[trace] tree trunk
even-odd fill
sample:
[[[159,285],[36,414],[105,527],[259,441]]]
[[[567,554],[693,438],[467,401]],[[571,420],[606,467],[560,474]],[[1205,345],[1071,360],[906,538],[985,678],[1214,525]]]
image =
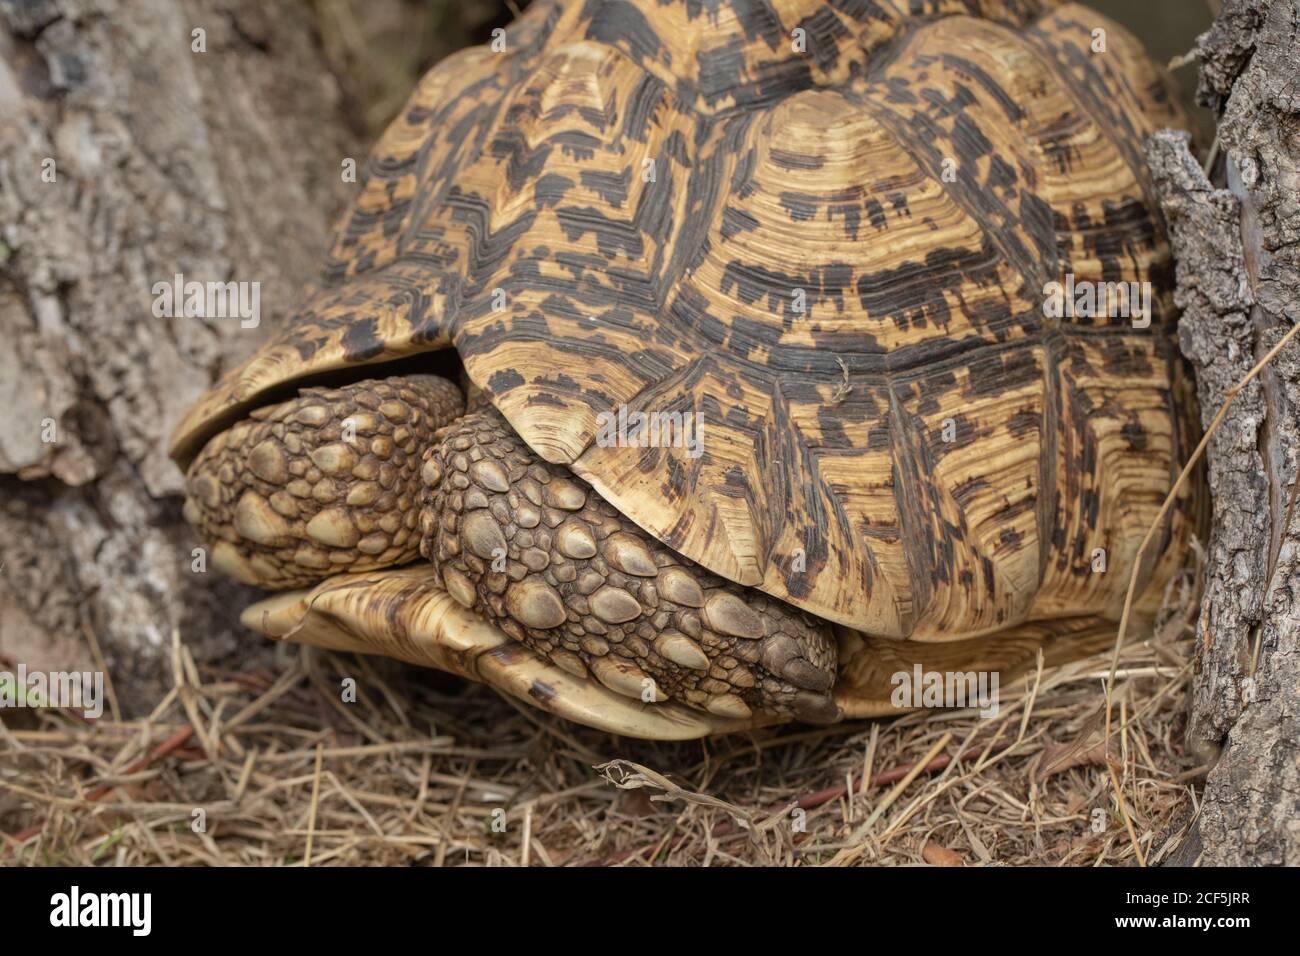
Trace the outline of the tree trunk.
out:
[[[1188,742],[1210,762],[1200,814],[1181,860],[1217,865],[1300,864],[1300,518],[1294,494],[1300,448],[1300,343],[1293,341],[1238,395],[1207,448],[1213,518],[1189,712]],[[1181,347],[1196,369],[1203,422],[1207,427],[1231,390],[1300,318],[1300,4],[1300,0],[1227,0],[1211,29],[1197,41],[1202,69],[1200,98],[1218,110],[1224,188],[1214,188],[1179,136],[1159,133],[1147,146],[1175,246]]]
[[[179,517],[181,477],[166,456],[166,435],[179,414],[229,366],[258,346],[271,317],[282,316],[300,287],[318,269],[332,222],[354,188],[340,174],[344,157],[362,158],[343,120],[340,92],[314,36],[314,19],[306,3],[242,0],[0,0],[0,340],[0,591],[0,656],[40,669],[93,668],[101,648],[126,711],[147,711],[157,701],[172,630],[178,627],[198,657],[209,659],[235,649],[236,613],[253,595],[217,575],[192,571],[193,537]],[[259,282],[262,322],[254,329],[235,319],[156,318],[152,286],[179,273],[187,280]]]

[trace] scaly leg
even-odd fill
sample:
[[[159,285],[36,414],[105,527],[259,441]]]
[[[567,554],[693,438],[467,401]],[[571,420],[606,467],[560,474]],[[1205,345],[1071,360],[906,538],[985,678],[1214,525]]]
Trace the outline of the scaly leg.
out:
[[[817,723],[836,719],[839,710],[828,693],[835,677],[837,647],[829,627],[761,592],[724,581],[668,549],[622,515],[567,469],[547,463],[535,455],[493,408],[464,415],[442,432],[442,441],[426,453],[422,470],[421,551],[434,563],[450,595],[570,673],[594,677],[610,689],[647,702],[672,698],[720,715],[745,718],[754,710],[784,713]]]
[[[461,414],[465,403],[457,386],[439,377],[422,375],[368,381],[337,389],[307,388],[295,399],[260,409],[209,441],[188,470],[185,516],[210,546],[213,566],[244,582],[272,589],[301,587],[338,573],[374,569],[408,562],[418,557],[418,474],[422,453],[436,443],[434,432]]]

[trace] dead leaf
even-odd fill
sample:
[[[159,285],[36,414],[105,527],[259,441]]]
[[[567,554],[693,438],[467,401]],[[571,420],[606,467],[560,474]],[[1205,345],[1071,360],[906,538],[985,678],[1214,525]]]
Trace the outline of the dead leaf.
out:
[[[934,866],[945,867],[961,867],[965,865],[961,856],[954,851],[928,840],[922,848],[922,858],[928,863]]]
[[[1040,783],[1050,777],[1075,767],[1088,765],[1107,766],[1104,737],[1104,714],[1099,711],[1087,721],[1073,740],[1050,744],[1045,747],[1034,775],[1035,781]]]

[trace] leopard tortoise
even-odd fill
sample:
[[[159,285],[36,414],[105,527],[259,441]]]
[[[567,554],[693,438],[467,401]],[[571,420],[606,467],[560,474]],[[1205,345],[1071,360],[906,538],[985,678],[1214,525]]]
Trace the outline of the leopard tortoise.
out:
[[[1167,78],[1124,29],[1082,6],[1039,0],[591,0],[535,4],[492,45],[461,51],[429,72],[375,148],[317,285],[276,337],[204,395],[176,427],[171,452],[187,473],[186,516],[207,543],[215,568],[277,592],[245,611],[244,623],[269,637],[389,656],[463,675],[579,722],[634,736],[676,740],[795,719],[817,721],[891,713],[891,676],[914,668],[1017,671],[1081,655],[1112,639],[1133,563],[1194,439],[1192,399],[1174,347],[1169,252],[1141,149],[1151,130],[1187,125]],[[1177,566],[1203,504],[1191,482],[1142,559],[1138,608],[1150,612]],[[1046,307],[1050,284],[1150,283],[1155,292],[1145,320]]]

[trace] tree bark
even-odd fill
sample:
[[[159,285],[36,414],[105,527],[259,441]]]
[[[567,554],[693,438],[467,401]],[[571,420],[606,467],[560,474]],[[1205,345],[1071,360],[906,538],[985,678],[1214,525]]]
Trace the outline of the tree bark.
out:
[[[0,340],[0,596],[0,655],[35,669],[94,668],[101,646],[125,711],[146,711],[157,701],[172,632],[178,627],[197,657],[211,659],[235,649],[236,611],[254,596],[217,575],[192,571],[193,537],[179,517],[181,477],[166,456],[166,437],[177,417],[222,371],[257,347],[265,330],[318,268],[332,224],[354,187],[340,175],[344,157],[362,158],[344,120],[338,87],[321,52],[308,5],[241,0],[0,0]],[[186,279],[259,282],[262,321],[246,329],[238,319],[155,318],[152,287],[181,273]]]
[[[1238,395],[1206,449],[1213,516],[1189,710],[1188,742],[1210,762],[1201,809],[1181,860],[1216,865],[1300,864],[1300,514],[1293,505],[1300,445],[1300,345],[1293,341]],[[1207,428],[1232,389],[1300,318],[1300,0],[1227,0],[1211,29],[1197,41],[1202,70],[1199,97],[1219,112],[1222,188],[1213,186],[1178,134],[1161,133],[1146,148],[1172,234],[1176,260],[1181,348],[1196,370],[1203,423]]]

